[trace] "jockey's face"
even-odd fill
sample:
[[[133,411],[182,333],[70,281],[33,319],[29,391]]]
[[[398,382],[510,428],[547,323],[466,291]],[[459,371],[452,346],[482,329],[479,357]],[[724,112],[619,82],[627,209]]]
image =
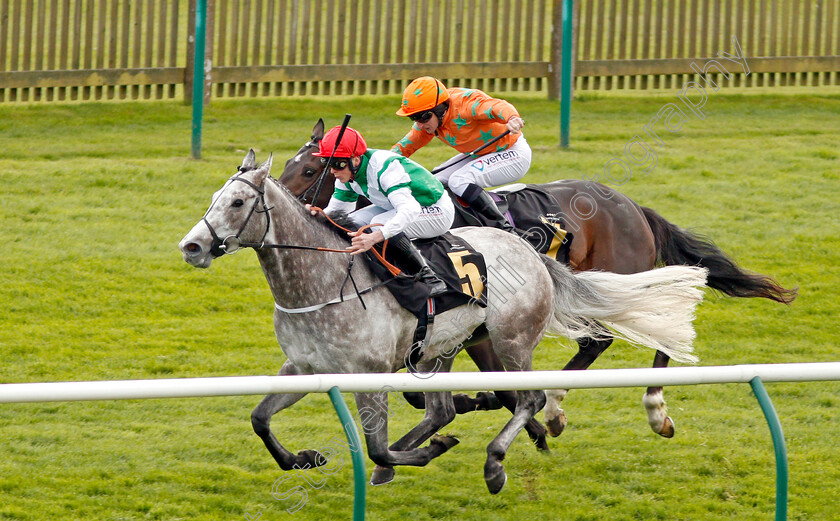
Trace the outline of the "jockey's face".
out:
[[[429,134],[434,134],[434,133],[440,125],[440,121],[436,115],[432,114],[429,120],[423,123],[419,122],[420,121],[416,122],[417,126],[423,131]]]
[[[353,174],[348,165],[346,165],[340,169],[335,168],[335,166],[331,165],[330,169],[336,179],[343,183],[347,183],[351,181]],[[355,168],[358,168],[361,163],[361,157],[352,157],[350,160]]]

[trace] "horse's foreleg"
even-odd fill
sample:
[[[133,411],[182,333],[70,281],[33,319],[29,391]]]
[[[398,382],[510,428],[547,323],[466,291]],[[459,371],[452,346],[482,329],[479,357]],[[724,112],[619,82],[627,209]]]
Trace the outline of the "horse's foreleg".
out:
[[[270,428],[271,417],[276,413],[292,405],[305,396],[305,394],[296,394],[286,393],[284,394],[273,394],[267,395],[252,413],[251,418],[253,428],[256,434],[261,438],[269,452],[274,458],[282,470],[288,471],[294,469],[306,469],[324,464],[327,461],[320,457],[315,450],[305,450],[296,455],[284,448],[276,438]]]
[[[421,422],[399,440],[390,446],[391,451],[404,451],[414,449],[427,440],[440,429],[452,422],[456,415],[451,392],[435,392],[426,394],[426,413]]]
[[[323,460],[315,450],[305,450],[296,455],[284,448],[275,437],[270,428],[270,423],[272,416],[281,410],[291,406],[305,396],[305,393],[268,394],[253,411],[251,415],[251,420],[254,431],[261,438],[269,452],[283,470],[304,469],[325,464],[327,460]],[[287,360],[280,370],[279,375],[287,375],[298,374],[296,368]]]
[[[564,366],[563,370],[584,370],[590,367],[594,361],[612,344],[612,339],[602,340],[596,340],[589,338],[578,339],[579,352]],[[545,422],[549,434],[554,437],[559,436],[563,431],[567,423],[565,411],[559,406],[569,390],[546,390],[547,400],[545,411]]]
[[[649,424],[654,432],[664,437],[669,438],[674,436],[675,430],[673,420],[668,416],[667,407],[664,397],[663,388],[661,387],[648,387],[643,398],[643,403],[647,413]],[[657,351],[653,366],[655,368],[662,368],[667,367],[670,359],[667,354]]]
[[[429,446],[402,451],[391,450],[388,445],[388,425],[387,394],[357,393],[356,398],[358,413],[366,439],[369,457],[378,466],[371,479],[371,485],[383,484],[393,479],[393,467],[397,465],[424,466],[433,459],[439,456],[458,443],[457,439],[444,436],[433,436]]]
[[[456,415],[452,394],[448,392],[419,393],[424,400],[425,415],[422,421],[408,433],[388,448],[392,451],[404,451],[417,448],[439,430],[450,423]],[[377,465],[371,479],[371,484],[377,485],[387,483],[393,480],[395,470],[391,467]],[[451,369],[452,359],[444,359],[445,363],[439,370],[447,371]],[[428,370],[422,363],[421,365],[422,372]],[[387,401],[384,406],[379,405],[387,411]]]
[[[452,422],[456,415],[452,392],[425,392],[425,414],[421,422],[396,442],[389,447],[390,451],[405,451],[414,449],[427,440],[440,429]],[[437,370],[443,372],[449,372],[453,363],[453,357],[442,357],[437,359],[421,360],[418,369],[423,372],[432,371],[436,364],[439,359],[441,363]],[[387,402],[385,407],[387,411]]]

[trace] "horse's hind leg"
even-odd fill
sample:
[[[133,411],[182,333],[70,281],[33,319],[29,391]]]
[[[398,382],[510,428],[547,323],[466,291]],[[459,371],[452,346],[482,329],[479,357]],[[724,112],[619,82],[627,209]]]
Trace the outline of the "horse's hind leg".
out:
[[[402,451],[391,450],[388,445],[388,431],[387,394],[357,393],[356,400],[360,418],[367,443],[368,455],[377,466],[377,471],[386,471],[390,469],[393,478],[393,467],[397,465],[423,466],[427,464],[433,459],[439,456],[458,443],[457,439],[444,436],[433,436],[429,446]],[[440,414],[432,399],[432,413]],[[372,484],[381,484],[388,481],[375,482],[372,477]],[[450,393],[433,393],[447,395]]]
[[[392,451],[405,451],[417,448],[439,430],[450,423],[456,416],[452,393],[448,392],[430,392],[428,393],[418,393],[424,397],[425,415],[422,421],[399,440],[388,448]],[[387,483],[393,480],[395,472],[392,466],[377,465],[372,473],[371,480],[371,485],[379,485]],[[452,359],[443,359],[444,363],[440,369],[447,372],[451,369]],[[424,366],[421,370],[427,370]]]
[[[528,390],[526,391],[516,391],[516,404],[512,417],[499,434],[487,447],[487,457],[484,468],[484,477],[490,494],[497,494],[508,480],[502,463],[510,446],[517,435],[534,417],[544,406],[546,401],[545,393],[540,390]],[[494,339],[494,348],[508,371],[530,371],[532,367],[531,357],[534,349],[523,347],[529,345],[535,345],[541,337],[528,338],[529,331],[519,331],[518,334],[508,334],[506,338]],[[542,334],[542,329],[534,329],[538,333]],[[517,332],[513,327],[510,333]]]
[[[563,370],[586,370],[611,344],[613,339],[597,340],[589,338],[578,339],[579,349],[578,353],[564,366]],[[567,423],[565,412],[560,406],[568,391],[564,390],[546,390],[547,400],[545,411],[545,423],[549,434],[554,437],[559,436],[565,428]]]
[[[510,446],[517,435],[528,422],[545,404],[545,393],[541,391],[517,391],[517,403],[515,411],[511,419],[496,438],[487,446],[487,458],[484,469],[484,478],[491,494],[497,494],[508,480],[502,463]]]
[[[524,428],[537,449],[546,452],[550,450],[546,440],[547,431],[545,426],[539,422],[536,418],[531,418]],[[494,393],[499,402],[513,414],[515,411],[517,400],[517,394],[513,391],[500,391],[496,390]]]
[[[663,387],[648,387],[643,397],[643,401],[647,414],[649,424],[654,432],[664,437],[669,438],[674,437],[675,429],[673,421],[668,415],[666,403],[664,399]],[[667,367],[670,359],[667,355],[661,352],[657,351],[653,366],[655,368],[662,368]]]

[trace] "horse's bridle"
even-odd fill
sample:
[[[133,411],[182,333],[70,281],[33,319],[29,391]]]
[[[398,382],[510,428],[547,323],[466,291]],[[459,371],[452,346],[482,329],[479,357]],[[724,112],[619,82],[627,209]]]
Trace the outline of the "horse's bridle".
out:
[[[326,175],[326,168],[323,168],[320,175],[316,178],[313,181],[310,185],[301,195],[297,196],[297,199],[301,201],[302,203],[306,203],[306,198],[309,197],[311,192],[316,189],[319,183],[321,178]],[[309,149],[319,147],[320,138],[313,138],[313,139],[305,143],[302,149],[304,148]],[[310,202],[313,204],[316,202],[314,200]],[[300,154],[304,152],[299,152]]]
[[[268,207],[265,201],[265,190],[251,181],[239,177],[244,173],[252,169],[240,167],[238,174],[230,178],[230,182],[239,181],[245,183],[257,192],[258,196],[244,222],[236,233],[221,239],[206,217],[219,198],[215,200],[202,218],[210,233],[213,238],[210,251],[214,257],[235,253],[245,246],[256,249],[269,248],[309,250],[342,253],[349,253],[345,250],[311,246],[283,244],[266,244],[265,239],[271,227],[271,221],[270,210],[274,207]],[[389,283],[394,279],[383,281],[368,288],[360,291],[352,275],[352,269],[354,262],[354,257],[350,256],[346,276],[340,287],[339,296],[331,301],[313,306],[292,309],[284,308],[275,303],[275,307],[279,310],[286,313],[299,313],[317,310],[327,305],[340,303],[346,300],[343,293],[348,281],[352,283],[356,296],[364,308],[367,308],[361,296]],[[254,213],[264,213],[266,217],[266,228],[260,242],[242,242],[239,238],[247,226]],[[399,273],[398,269],[386,261],[383,256],[374,250],[374,254],[395,276]],[[335,222],[328,218],[334,225],[338,226]],[[348,230],[339,226],[343,230]]]
[[[261,249],[265,248],[311,250],[316,251],[342,253],[350,253],[345,250],[314,246],[283,244],[266,244],[265,239],[271,229],[271,216],[270,211],[274,207],[268,207],[265,201],[265,190],[252,182],[239,176],[252,169],[240,167],[238,174],[230,178],[229,181],[240,181],[251,187],[258,193],[258,197],[255,201],[248,215],[236,234],[227,235],[224,239],[220,238],[210,223],[206,218],[215,203],[215,201],[201,219],[208,228],[213,239],[210,252],[216,257],[226,254],[234,254],[242,248],[248,248]],[[247,226],[254,213],[264,213],[266,217],[266,227],[262,237],[259,242],[242,242],[239,238]],[[388,263],[381,259],[389,270],[393,267]],[[361,229],[372,226],[382,226],[380,224],[366,226]],[[330,219],[333,225],[338,225]],[[345,231],[350,230],[339,227]]]
[[[228,235],[224,239],[220,238],[206,217],[214,205],[210,207],[202,218],[202,220],[208,228],[213,239],[210,251],[214,257],[218,257],[224,254],[231,254],[235,253],[243,247],[247,247],[260,248],[264,246],[264,242],[271,226],[270,208],[265,203],[265,190],[248,180],[239,176],[250,169],[240,167],[237,175],[231,177],[229,181],[240,181],[252,187],[260,195],[255,201],[246,219],[239,229],[236,234]],[[266,214],[266,228],[261,240],[256,243],[244,243],[239,240],[239,236],[243,233],[251,218],[255,212]],[[261,205],[263,209],[257,209]]]

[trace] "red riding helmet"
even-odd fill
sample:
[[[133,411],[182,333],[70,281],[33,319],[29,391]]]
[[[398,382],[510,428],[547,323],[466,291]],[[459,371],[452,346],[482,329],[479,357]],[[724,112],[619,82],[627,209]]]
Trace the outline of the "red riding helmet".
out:
[[[367,151],[367,146],[365,141],[360,133],[354,129],[346,127],[340,143],[337,143],[338,137],[341,127],[337,126],[329,130],[320,141],[319,146],[319,151],[312,155],[319,157],[329,157],[332,155],[337,158],[347,158],[360,156]]]

